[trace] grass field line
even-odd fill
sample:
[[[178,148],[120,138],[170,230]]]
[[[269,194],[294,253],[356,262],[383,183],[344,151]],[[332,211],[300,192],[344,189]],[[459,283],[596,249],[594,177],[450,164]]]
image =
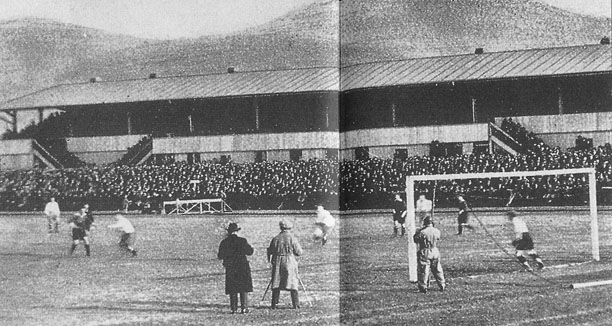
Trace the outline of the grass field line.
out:
[[[571,318],[588,315],[595,313],[602,313],[607,311],[612,310],[612,307],[604,307],[604,308],[585,310],[578,311],[574,313],[538,318],[525,319],[520,321],[501,325],[502,326],[515,326],[529,324],[534,323],[538,323],[554,321],[562,319]]]

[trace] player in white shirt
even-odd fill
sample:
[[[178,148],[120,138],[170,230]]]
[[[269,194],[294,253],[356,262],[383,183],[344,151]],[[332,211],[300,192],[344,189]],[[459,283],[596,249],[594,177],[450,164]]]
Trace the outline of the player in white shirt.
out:
[[[121,250],[125,250],[131,253],[133,257],[137,255],[137,251],[133,247],[135,240],[135,229],[132,223],[126,218],[120,214],[115,214],[116,223],[107,227],[117,229],[121,232],[119,246]]]
[[[516,255],[518,259],[528,271],[532,271],[532,269],[527,261],[527,256],[537,263],[539,269],[544,269],[544,264],[534,248],[534,243],[526,224],[517,214],[515,211],[508,211],[506,214],[513,224],[515,235],[512,245],[516,248]]]
[[[325,210],[323,206],[318,205],[316,210],[317,216],[315,223],[314,239],[318,241],[320,238],[322,246],[326,244],[328,235],[333,231],[336,222],[334,218],[329,211]]]
[[[428,217],[432,218],[433,203],[431,200],[427,199],[425,195],[423,194],[422,193],[416,203],[416,209],[415,209],[417,217],[418,217],[422,225],[423,223],[425,218]]]
[[[59,233],[59,228],[60,218],[61,214],[59,204],[56,202],[54,197],[51,197],[49,202],[45,206],[44,213],[47,217],[48,227],[48,233]]]

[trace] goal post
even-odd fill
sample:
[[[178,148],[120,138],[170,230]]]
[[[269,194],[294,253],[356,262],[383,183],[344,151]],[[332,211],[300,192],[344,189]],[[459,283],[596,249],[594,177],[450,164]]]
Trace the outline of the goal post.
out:
[[[561,175],[586,174],[588,178],[590,223],[591,233],[592,258],[596,261],[600,261],[597,207],[596,172],[594,168],[574,168],[570,169],[543,170],[535,171],[490,172],[482,173],[449,174],[431,175],[412,175],[406,177],[406,189],[407,220],[409,233],[408,250],[409,282],[417,282],[417,267],[416,244],[411,240],[416,231],[416,220],[414,196],[415,182],[422,181],[454,180],[477,179],[500,178],[547,176]]]

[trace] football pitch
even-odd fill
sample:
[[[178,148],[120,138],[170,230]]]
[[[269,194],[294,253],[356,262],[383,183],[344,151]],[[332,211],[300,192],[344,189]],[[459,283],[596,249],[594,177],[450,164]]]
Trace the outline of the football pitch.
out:
[[[46,231],[46,219],[42,216],[1,216],[0,254],[2,261],[0,269],[0,325],[228,325],[272,325],[281,324],[304,325],[336,325],[339,319],[339,292],[338,235],[333,236],[324,248],[309,240],[315,214],[275,216],[264,215],[150,216],[129,216],[136,229],[138,256],[133,258],[118,251],[118,234],[106,227],[116,220],[110,215],[96,217],[97,226],[92,232],[92,257],[86,258],[81,244],[72,256],[68,255],[71,241],[65,219],[60,233],[48,235]],[[266,260],[266,249],[270,241],[279,231],[278,222],[283,218],[293,221],[296,234],[301,241],[304,251],[303,257],[299,258],[301,278],[308,292],[301,291],[302,310],[289,309],[291,303],[289,292],[282,292],[278,310],[270,310],[271,291],[266,294],[265,302],[260,302],[270,278],[270,268]],[[239,222],[241,236],[245,236],[256,251],[250,259],[255,291],[251,295],[251,313],[231,315],[228,296],[224,292],[224,268],[216,258],[219,242],[224,238],[229,221]]]
[[[97,216],[97,226],[92,235],[92,257],[86,258],[81,244],[72,256],[68,255],[70,239],[65,222],[60,234],[46,234],[46,219],[41,215],[4,215],[0,217],[1,288],[0,325],[311,325],[363,324],[430,325],[608,325],[612,319],[612,286],[603,286],[572,290],[567,287],[572,283],[612,279],[612,214],[600,211],[601,262],[591,262],[590,224],[587,212],[549,212],[527,213],[523,215],[535,239],[537,249],[548,267],[535,275],[520,271],[521,267],[493,243],[493,238],[511,252],[512,229],[500,212],[476,213],[492,237],[472,218],[476,230],[457,237],[455,215],[450,213],[437,214],[434,218],[442,232],[441,251],[448,287],[442,294],[434,284],[428,294],[422,294],[408,281],[407,260],[407,237],[392,238],[392,225],[389,213],[351,214],[342,217],[335,233],[324,248],[310,240],[315,214],[308,214],[276,215],[248,214],[193,216],[131,215],[130,219],[136,227],[138,256],[133,258],[118,252],[118,235],[106,227],[115,221],[111,216]],[[269,269],[264,252],[271,238],[278,233],[278,221],[284,218],[294,222],[294,230],[304,249],[304,256],[299,258],[301,278],[307,290],[301,292],[302,310],[290,309],[289,292],[282,292],[279,310],[269,310],[270,292],[261,300],[269,280]],[[255,291],[251,295],[251,314],[229,315],[229,299],[224,293],[224,270],[216,255],[218,245],[225,235],[224,227],[230,221],[237,221],[256,252],[250,259]]]

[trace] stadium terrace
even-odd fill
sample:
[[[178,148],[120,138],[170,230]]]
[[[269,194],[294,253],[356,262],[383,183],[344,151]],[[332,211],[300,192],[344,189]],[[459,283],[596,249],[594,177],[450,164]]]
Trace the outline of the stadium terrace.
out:
[[[590,45],[487,53],[481,49],[471,54],[369,63],[336,68],[329,67],[267,71],[237,71],[231,67],[226,73],[194,76],[159,76],[154,73],[143,79],[108,81],[93,78],[85,83],[57,85],[1,104],[2,117],[14,127],[0,140],[1,200],[2,210],[37,209],[45,197],[54,196],[66,203],[90,202],[100,208],[111,208],[126,195],[135,202],[156,207],[163,200],[218,197],[222,193],[235,208],[297,209],[325,200],[346,209],[388,207],[392,193],[401,192],[405,175],[530,170],[595,166],[602,190],[611,182],[610,157],[612,86],[612,52],[609,44]],[[519,191],[521,200],[540,198],[539,203],[580,203],[585,180],[569,176],[497,181],[465,181],[436,184],[441,204],[456,192],[493,201]],[[39,122],[20,128],[21,117],[36,113]],[[419,191],[432,192],[428,184]]]

